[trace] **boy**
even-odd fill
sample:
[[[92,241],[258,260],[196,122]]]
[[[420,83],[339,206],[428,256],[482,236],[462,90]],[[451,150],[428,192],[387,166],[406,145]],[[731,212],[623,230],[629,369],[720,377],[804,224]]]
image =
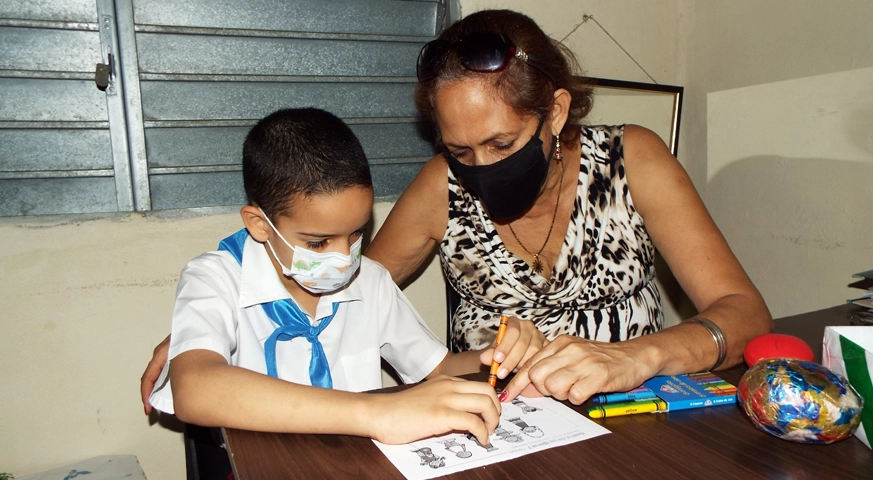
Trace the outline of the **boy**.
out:
[[[498,424],[500,405],[490,385],[442,376],[475,372],[481,367],[478,351],[452,355],[430,332],[381,265],[361,256],[361,241],[373,204],[373,186],[363,149],[350,129],[337,117],[318,109],[291,109],[274,112],[254,126],[246,138],[243,151],[243,180],[251,204],[240,209],[245,228],[221,241],[218,252],[208,252],[192,260],[181,273],[174,312],[169,359],[149,401],[157,408],[189,423],[264,431],[310,433],[340,433],[370,437],[385,443],[404,443],[454,430],[471,432],[484,445]],[[393,365],[405,382],[430,381],[398,393],[376,395],[355,393],[381,387],[380,354]]]

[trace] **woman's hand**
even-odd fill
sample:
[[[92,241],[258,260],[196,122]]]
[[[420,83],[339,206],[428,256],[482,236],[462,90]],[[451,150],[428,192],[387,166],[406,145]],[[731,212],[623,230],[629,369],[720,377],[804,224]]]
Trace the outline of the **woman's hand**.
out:
[[[149,401],[149,397],[162,370],[167,361],[170,341],[170,336],[168,336],[154,348],[152,359],[149,362],[141,378],[141,394],[145,415],[151,414],[152,407]]]
[[[471,432],[483,446],[490,444],[489,437],[498,426],[501,407],[494,389],[486,383],[469,381],[453,377],[440,376],[398,393],[366,395],[373,400],[370,422],[370,437],[386,444],[401,444],[454,431]]]
[[[538,330],[532,321],[521,320],[515,317],[509,317],[509,322],[504,336],[499,346],[482,350],[480,354],[480,360],[483,365],[491,366],[493,360],[500,364],[497,376],[501,379],[506,378],[510,371],[514,371],[526,362],[538,352],[548,343],[543,333]]]
[[[637,387],[650,378],[658,374],[651,351],[639,342],[629,341],[614,343],[596,342],[562,334],[537,353],[521,368],[504,390],[505,396],[501,395],[502,401],[512,400],[521,393],[529,396],[546,395],[561,400],[568,400],[574,404],[580,404],[596,393],[626,391]]]

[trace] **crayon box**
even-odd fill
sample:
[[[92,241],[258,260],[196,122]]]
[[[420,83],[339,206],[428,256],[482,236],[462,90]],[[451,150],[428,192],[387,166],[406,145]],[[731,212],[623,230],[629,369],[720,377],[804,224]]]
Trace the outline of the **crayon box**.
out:
[[[668,411],[696,408],[736,403],[736,387],[710,372],[678,375],[672,376],[656,376],[642,384],[651,390],[668,405]]]

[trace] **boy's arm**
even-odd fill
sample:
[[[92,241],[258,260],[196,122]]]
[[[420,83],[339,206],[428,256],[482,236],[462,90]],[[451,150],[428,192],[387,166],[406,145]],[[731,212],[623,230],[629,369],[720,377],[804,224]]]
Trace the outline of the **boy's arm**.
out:
[[[258,431],[347,434],[369,437],[385,443],[404,443],[453,431],[468,431],[485,445],[498,423],[500,407],[493,389],[487,384],[443,377],[397,393],[387,394],[361,394],[301,385],[277,379],[239,367],[229,365],[220,354],[207,350],[191,350],[174,357],[169,367],[176,415],[183,421],[206,426],[220,426]]]
[[[482,368],[483,364],[480,358],[482,351],[465,351],[467,352],[456,353],[448,352],[442,361],[426,378],[430,380],[441,375],[456,376],[479,372]]]

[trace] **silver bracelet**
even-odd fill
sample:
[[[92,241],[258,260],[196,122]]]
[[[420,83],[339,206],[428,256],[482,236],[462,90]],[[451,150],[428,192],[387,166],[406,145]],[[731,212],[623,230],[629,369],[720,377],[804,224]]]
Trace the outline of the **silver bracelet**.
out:
[[[700,317],[695,317],[687,321],[697,323],[698,323],[709,331],[715,341],[718,353],[717,359],[714,365],[709,369],[710,371],[714,370],[722,364],[726,358],[727,352],[727,344],[725,336],[722,330],[715,323],[708,319]]]

